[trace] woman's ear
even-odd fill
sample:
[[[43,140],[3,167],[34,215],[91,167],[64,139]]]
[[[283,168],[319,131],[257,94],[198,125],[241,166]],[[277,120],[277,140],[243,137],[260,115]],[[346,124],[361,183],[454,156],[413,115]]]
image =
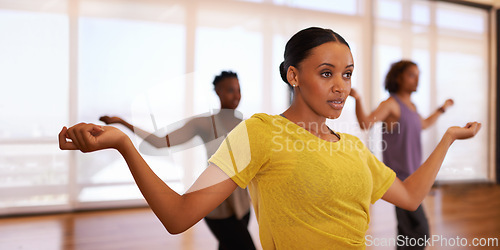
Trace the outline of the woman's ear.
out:
[[[298,82],[298,69],[293,66],[289,66],[288,70],[287,71],[287,79],[289,83],[292,87],[296,87],[299,86]]]

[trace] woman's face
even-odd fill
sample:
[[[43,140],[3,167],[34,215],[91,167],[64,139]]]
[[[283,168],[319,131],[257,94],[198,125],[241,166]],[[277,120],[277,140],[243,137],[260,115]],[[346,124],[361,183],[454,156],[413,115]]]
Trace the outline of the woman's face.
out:
[[[240,89],[238,78],[234,77],[226,77],[218,83],[216,88],[216,92],[219,97],[221,104],[221,109],[236,109],[239,104],[241,98]]]
[[[310,55],[298,65],[297,81],[291,84],[296,84],[295,91],[297,98],[301,98],[311,111],[320,116],[332,119],[339,118],[346,100],[349,95],[351,88],[351,76],[354,69],[353,59],[350,49],[345,45],[338,42],[328,42],[312,49]]]
[[[413,92],[417,91],[418,84],[419,80],[419,70],[417,66],[415,65],[409,65],[403,72],[399,77],[398,82],[400,84],[399,89],[399,91],[408,92]]]

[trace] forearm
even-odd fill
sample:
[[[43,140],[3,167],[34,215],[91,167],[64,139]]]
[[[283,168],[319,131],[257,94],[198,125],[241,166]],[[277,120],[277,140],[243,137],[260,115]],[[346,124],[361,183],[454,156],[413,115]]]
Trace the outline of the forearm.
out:
[[[455,140],[467,139],[475,136],[481,127],[481,124],[477,122],[469,122],[466,126],[462,127],[453,126],[448,129],[437,146],[426,161],[411,175],[403,182],[397,178],[386,192],[382,198],[387,201],[401,208],[409,210],[416,210],[430,190],[433,184],[449,148]]]
[[[447,132],[445,134],[437,146],[426,161],[411,175],[403,182],[405,188],[409,197],[410,207],[415,208],[419,206],[425,197],[429,192],[433,184],[441,166],[443,162],[447,152],[454,140]]]
[[[366,130],[370,128],[371,127],[371,123],[366,115],[360,98],[356,98],[356,107],[355,109],[356,115],[359,125],[361,129]]]
[[[196,218],[193,216],[189,216],[189,209],[185,209],[185,201],[184,197],[178,194],[167,185],[155,174],[137,151],[129,139],[122,144],[118,150],[124,158],[132,174],[134,179],[142,194],[153,211],[167,230],[169,232],[174,234],[182,232],[200,220],[203,216]]]
[[[422,122],[422,129],[425,129],[431,126],[436,122],[437,122],[437,120],[441,115],[442,113],[439,109],[437,110]]]

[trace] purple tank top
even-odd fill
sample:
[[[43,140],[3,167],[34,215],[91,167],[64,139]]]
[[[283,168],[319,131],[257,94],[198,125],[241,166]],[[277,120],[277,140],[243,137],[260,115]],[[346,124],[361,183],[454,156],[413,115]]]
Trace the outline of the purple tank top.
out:
[[[388,131],[385,125],[383,126],[382,133],[383,142],[386,148],[383,152],[383,162],[389,167],[395,171],[398,178],[402,180],[406,179],[410,175],[421,165],[422,152],[421,143],[421,129],[422,131],[421,119],[417,112],[411,110],[395,95],[390,95],[398,102],[401,112],[401,114],[397,124],[394,126],[392,131]]]

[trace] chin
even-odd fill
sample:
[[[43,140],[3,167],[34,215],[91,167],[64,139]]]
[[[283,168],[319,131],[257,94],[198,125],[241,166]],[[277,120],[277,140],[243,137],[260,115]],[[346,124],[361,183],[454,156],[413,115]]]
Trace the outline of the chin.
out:
[[[341,113],[341,110],[340,112],[333,114],[331,113],[325,116],[326,118],[331,119],[338,119],[336,118],[340,117]]]

